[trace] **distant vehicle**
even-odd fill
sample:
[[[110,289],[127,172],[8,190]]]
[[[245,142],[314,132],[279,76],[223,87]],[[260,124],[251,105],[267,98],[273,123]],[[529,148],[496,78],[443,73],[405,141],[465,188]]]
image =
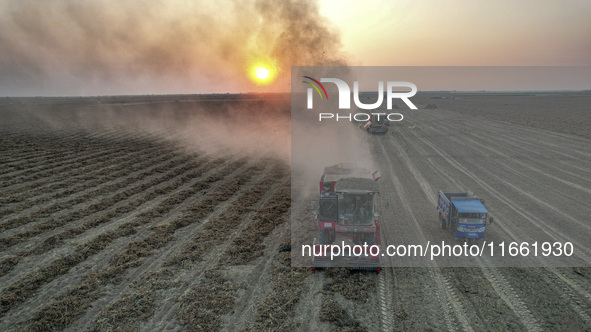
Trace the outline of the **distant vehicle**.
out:
[[[379,172],[370,173],[368,169],[359,167],[355,164],[342,163],[325,168],[320,180],[320,195],[318,201],[318,211],[314,200],[312,206],[315,217],[314,223],[319,230],[318,236],[315,241],[315,252],[322,252],[322,246],[329,244],[364,245],[371,246],[380,244],[380,223],[377,219],[379,215],[376,210],[375,198],[379,193],[376,182],[379,178]],[[326,252],[313,258],[313,267],[345,266],[350,268],[361,269],[380,270],[380,255],[339,255],[336,259],[330,260]]]
[[[386,134],[389,130],[389,121],[384,113],[380,115],[372,114],[370,120],[365,123],[361,125],[361,128],[365,130],[370,134],[379,133]]]
[[[438,203],[437,207],[439,214],[439,220],[441,228],[449,230],[455,234],[456,238],[463,239],[471,244],[475,244],[477,240],[481,240],[484,236],[488,212],[484,206],[484,201],[482,198],[474,197],[471,192],[461,193],[445,193],[439,191]],[[489,223],[493,223],[494,220],[491,216]]]

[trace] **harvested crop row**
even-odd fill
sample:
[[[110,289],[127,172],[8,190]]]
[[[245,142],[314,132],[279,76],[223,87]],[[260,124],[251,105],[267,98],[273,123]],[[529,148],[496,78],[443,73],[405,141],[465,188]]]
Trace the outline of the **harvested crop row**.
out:
[[[2,159],[0,160],[0,164],[3,168],[25,164],[32,161],[42,162],[54,155],[55,151],[49,151],[41,147],[46,145],[49,138],[43,139],[37,138],[32,142],[26,145],[15,143],[16,137],[7,137],[7,134],[3,133],[3,136],[0,140],[0,151],[2,154]],[[5,170],[2,174],[8,173]]]
[[[24,137],[12,138],[11,140],[5,139],[3,152],[7,153],[18,151],[18,154],[11,155],[12,159],[3,164],[4,167],[18,167],[22,170],[26,165],[28,169],[33,165],[43,164],[59,160],[65,154],[72,155],[73,152],[77,152],[83,148],[90,148],[98,145],[91,142],[87,142],[84,135],[78,134],[64,137],[48,136],[38,137],[40,136],[32,137],[28,136]]]
[[[150,188],[159,183],[165,182],[192,169],[195,164],[189,163],[173,169],[164,176],[154,178],[149,182],[145,182],[129,189],[118,193],[105,199],[101,202],[93,205],[86,210],[86,216],[75,214],[54,219],[39,225],[28,233],[24,233],[31,237],[64,225],[79,218],[82,218],[103,210],[103,206],[113,206],[117,203]],[[85,229],[84,226],[95,227],[110,220],[116,212],[108,212],[98,216],[81,227],[76,227],[71,230],[67,230],[57,235],[44,240],[40,245],[30,251],[26,251],[17,256],[7,258],[0,262],[0,275],[4,275],[14,268],[20,258],[35,253],[39,253],[57,246],[65,239]],[[26,240],[20,233],[17,239],[10,238],[6,241],[11,241],[15,243],[18,241],[22,242]],[[131,208],[121,207],[117,209],[119,213],[129,212]],[[164,192],[156,189],[152,195],[143,196],[151,198]]]
[[[22,169],[30,168],[29,164],[33,165],[38,164],[46,164],[64,157],[63,153],[68,153],[71,155],[77,154],[80,150],[97,147],[105,149],[113,149],[127,146],[135,148],[139,146],[147,146],[153,143],[148,139],[142,139],[139,137],[123,137],[117,136],[99,140],[94,140],[87,135],[82,133],[64,137],[57,135],[53,135],[49,137],[36,137],[32,139],[28,136],[22,139],[27,141],[27,143],[17,144],[12,140],[2,145],[5,148],[0,151],[11,152],[17,151],[20,158],[16,158],[3,164],[4,167],[17,166]],[[8,173],[4,171],[2,174]]]
[[[202,164],[197,168],[171,182],[170,175],[159,179],[158,183],[167,183],[165,187],[161,188],[154,188],[158,184],[154,183],[146,184],[145,188],[151,188],[145,193],[142,187],[136,194],[143,194],[134,200],[128,203],[124,206],[118,207],[110,211],[106,211],[76,227],[63,231],[48,238],[32,249],[23,251],[19,255],[6,258],[0,262],[0,277],[11,271],[18,263],[20,259],[32,255],[38,255],[57,247],[62,244],[66,240],[74,237],[132,211],[141,205],[158,197],[164,195],[186,183],[192,179],[197,178],[205,171],[202,170],[212,167],[214,168],[223,161],[219,159],[216,161]],[[191,168],[191,165],[187,165],[174,172],[179,174]],[[139,216],[146,217],[144,214]]]
[[[31,189],[36,189],[40,184],[53,183],[58,183],[61,181],[69,179],[70,173],[79,170],[90,167],[93,167],[95,163],[99,163],[106,160],[108,162],[119,155],[125,155],[157,149],[159,146],[152,144],[147,145],[141,144],[132,149],[124,146],[119,146],[112,148],[111,153],[103,153],[98,156],[87,158],[81,161],[79,159],[75,159],[67,165],[54,172],[50,169],[39,173],[32,173],[28,169],[29,179],[24,179],[24,177],[20,177],[10,176],[12,183],[9,187],[8,182],[4,190],[10,189],[13,190],[25,191]],[[163,146],[159,147],[163,150]]]
[[[86,148],[82,149],[85,153],[82,157],[79,153],[79,147],[74,148],[75,152],[67,151],[55,155],[55,162],[44,162],[41,166],[29,167],[27,165],[19,166],[22,171],[16,173],[12,172],[0,178],[6,182],[5,187],[11,186],[18,183],[30,182],[39,179],[45,178],[51,175],[62,174],[68,169],[74,166],[88,164],[102,156],[108,156],[117,151],[126,151],[131,152],[139,147],[140,149],[145,148],[147,143],[143,143],[139,142],[135,143],[130,142],[126,143],[115,143],[114,146],[97,144],[92,144],[91,148],[99,151],[87,153]],[[18,176],[18,174],[26,172],[27,176]],[[130,149],[130,146],[135,147]]]
[[[188,268],[194,262],[202,258],[203,254],[211,249],[217,244],[221,243],[231,235],[233,229],[239,225],[253,208],[262,202],[271,185],[284,175],[284,169],[280,167],[275,167],[270,171],[251,188],[245,191],[233,200],[237,203],[232,204],[232,209],[228,209],[204,225],[203,229],[197,232],[189,244],[184,247],[181,252],[164,263],[165,268],[160,269],[156,273],[165,275],[166,281],[151,277],[155,272],[149,272],[147,276],[136,281],[133,286],[134,291],[111,304],[103,310],[95,322],[98,330],[104,331],[115,328],[121,328],[129,330],[137,329],[142,321],[146,320],[153,315],[134,316],[123,319],[114,308],[118,308],[126,312],[146,311],[153,312],[156,305],[159,301],[160,296],[157,291],[175,286],[174,278],[182,268]],[[152,300],[148,303],[142,302],[133,303],[127,300],[131,298],[148,298]],[[257,169],[263,169],[262,165]],[[199,293],[201,292],[193,290],[193,292]]]
[[[173,235],[175,231],[188,226],[215,210],[217,205],[230,198],[236,186],[224,186],[219,190],[211,194],[206,194],[203,199],[187,208],[187,212],[191,211],[197,215],[184,215],[172,221],[153,227],[153,233],[143,240],[135,241],[129,244],[125,251],[114,256],[109,267],[105,268],[102,272],[92,273],[84,277],[82,283],[74,287],[56,301],[46,305],[39,310],[30,321],[30,330],[37,331],[44,331],[64,328],[70,325],[75,319],[83,314],[87,309],[100,295],[100,290],[109,283],[116,282],[127,269],[139,266],[143,264],[142,258],[148,257],[154,254],[155,250],[162,248],[174,239]],[[239,168],[242,162],[235,162],[222,169],[207,179],[198,183],[195,192],[202,192],[210,188],[213,183],[223,180],[225,175]],[[251,170],[244,172],[232,183],[242,187],[252,175]],[[175,205],[170,202],[164,202],[155,209],[159,214],[172,210]],[[178,199],[171,199],[172,203],[178,203]],[[76,308],[65,312],[63,308]],[[149,216],[146,223],[153,219]],[[161,208],[168,210],[160,212]]]
[[[286,184],[281,188],[271,200],[267,203],[263,209],[259,210],[253,218],[253,222],[247,227],[241,235],[233,240],[226,256],[220,263],[222,265],[233,265],[246,264],[261,256],[265,247],[262,243],[265,237],[277,226],[285,221],[285,215],[289,210],[291,202],[290,184]]]
[[[353,307],[359,309],[364,305],[369,304],[370,295],[378,293],[375,273],[371,273],[361,270],[352,270],[345,268],[327,268],[325,274],[326,277],[330,278],[329,282],[324,284],[323,289],[323,293],[327,296],[322,300],[320,320],[332,323],[339,329],[345,329],[348,331],[367,331],[367,328],[362,326],[354,317],[360,314],[355,311],[351,312],[338,303],[337,299],[330,295],[336,293],[341,295],[346,299],[354,302]]]
[[[527,268],[504,268],[499,270],[508,280],[512,280],[511,285],[520,296],[523,302],[527,304],[530,311],[543,330],[554,331],[584,331],[589,330],[589,322],[584,319],[589,317],[591,305],[589,301],[583,301],[579,298],[570,297],[569,291],[564,289],[562,284],[556,281],[548,271],[543,268],[525,269]],[[582,308],[582,315],[572,305],[575,304]]]
[[[277,266],[273,269],[271,278],[272,282],[270,286],[271,290],[266,298],[258,307],[254,325],[249,328],[248,331],[279,330],[297,330],[298,326],[293,320],[296,306],[304,293],[308,287],[305,280],[312,272],[310,268],[291,268],[290,251],[283,251],[276,256]],[[289,243],[289,239],[285,239],[285,242],[277,250]]]
[[[108,157],[99,158],[89,165],[82,165],[75,167],[68,173],[68,177],[65,179],[60,179],[55,177],[45,178],[34,183],[34,186],[27,186],[24,184],[16,194],[17,188],[11,188],[11,190],[4,190],[5,194],[0,200],[0,204],[18,203],[35,196],[41,195],[50,191],[69,186],[68,183],[78,183],[84,181],[85,178],[90,179],[90,174],[97,174],[97,172],[110,167],[117,161],[127,159],[129,156],[128,152],[120,151]],[[14,193],[10,196],[9,192]],[[135,154],[142,153],[138,151]]]
[[[36,291],[43,285],[68,272],[71,268],[87,259],[91,256],[97,253],[117,238],[128,236],[135,233],[138,227],[150,223],[153,219],[152,214],[161,214],[174,207],[165,203],[161,203],[149,212],[143,213],[135,220],[122,224],[118,228],[106,232],[96,237],[84,244],[78,246],[75,252],[65,257],[59,259],[42,268],[38,271],[30,274],[4,290],[0,296],[0,303],[3,305],[0,308],[0,317],[11,309],[22,303],[35,294]],[[117,267],[115,272],[111,269],[98,273],[91,274],[83,279],[92,285],[97,282],[105,278],[112,278],[122,275],[118,272],[120,267]],[[78,302],[76,293],[87,294],[91,292],[86,290],[87,286],[84,283],[79,290],[76,286],[69,292],[74,302]],[[224,172],[227,168],[236,166],[232,164],[218,171],[218,173]],[[217,173],[204,180],[207,181],[211,178],[218,178]],[[51,308],[52,304],[48,304],[45,308]],[[183,190],[183,195],[188,194]],[[66,300],[70,298],[66,294]],[[112,276],[108,273],[115,273]],[[200,186],[199,182],[196,186]]]
[[[27,144],[20,144],[14,141],[19,139],[15,137],[6,138],[8,137],[4,137],[0,142],[3,146],[0,150],[5,156],[0,163],[0,165],[7,167],[21,165],[31,162],[44,162],[53,156],[57,152],[50,147],[49,141],[55,143],[57,139],[47,137],[43,138],[37,137],[33,139],[26,138],[30,140]],[[68,137],[68,139],[76,139],[76,137]],[[58,146],[64,151],[63,146]],[[14,154],[8,154],[12,152]]]
[[[221,329],[221,315],[229,313],[234,306],[234,295],[238,287],[230,283],[218,272],[213,270],[205,271],[204,281],[199,285],[193,288],[185,295],[179,299],[180,305],[180,309],[177,314],[177,318],[183,323],[188,331],[217,331]]]
[[[368,302],[369,294],[376,293],[376,281],[374,277],[374,274],[370,275],[364,271],[360,270],[352,270],[345,268],[331,268],[326,270],[326,276],[332,280],[324,286],[324,290],[328,292],[335,292],[340,294],[345,298],[361,304]]]
[[[253,175],[252,169],[248,169],[239,176],[231,185],[225,186],[220,190],[210,193],[206,193],[202,199],[198,202],[190,205],[186,210],[193,213],[189,215],[183,214],[178,218],[172,221],[150,228],[154,232],[147,239],[130,243],[127,250],[115,256],[113,263],[115,266],[127,264],[133,261],[133,265],[141,263],[138,258],[151,255],[152,251],[160,248],[172,240],[174,232],[191,224],[199,221],[215,210],[216,206],[232,197],[232,193],[247,182]],[[160,204],[160,209],[157,210],[159,214],[163,214],[171,210],[172,208],[192,195],[184,195],[187,197],[171,197]],[[203,192],[209,189],[213,183],[223,180],[224,177],[219,178],[214,176],[204,181],[198,183],[190,194],[197,192]],[[230,165],[224,173],[231,173],[233,168],[239,165]]]
[[[349,313],[339,305],[337,301],[329,298],[325,298],[322,303],[321,307],[320,320],[333,323],[337,327],[339,331],[356,332],[363,332],[368,330],[361,326],[360,322],[351,317]]]
[[[129,225],[122,225],[122,227],[109,231],[98,236],[84,245],[77,248],[76,252],[65,257],[60,258],[37,271],[26,276],[18,282],[5,289],[0,296],[0,316],[2,316],[10,310],[28,299],[43,285],[66,273],[73,267],[102,250],[116,238],[130,235],[136,232],[135,228]]]
[[[0,145],[4,146],[0,151],[2,154],[0,160],[0,165],[3,169],[0,175],[2,175],[20,169],[21,166],[26,164],[34,160],[37,162],[42,162],[55,153],[48,151],[38,151],[34,150],[30,151],[25,151],[16,147],[7,147],[5,143],[6,140],[0,140]],[[13,152],[12,155],[8,153]]]
[[[255,214],[252,218],[252,222],[245,229],[243,233],[235,238],[219,263],[217,268],[230,264],[243,264],[253,260],[261,255],[264,248],[263,240],[277,226],[286,221],[286,215],[289,211],[290,201],[290,188],[288,184],[282,186]],[[297,302],[305,288],[304,280],[309,270],[301,269],[294,269],[290,268],[289,252],[282,252],[279,257],[281,266],[273,270],[273,297],[270,301],[277,302],[273,304],[274,309],[265,308],[265,310],[276,310],[262,320],[272,317],[273,321],[286,319]],[[220,316],[230,312],[224,307],[216,311],[210,312],[200,307],[200,303],[208,301],[207,297],[200,295],[201,284],[190,289],[187,295],[180,299],[180,310],[176,317],[190,330],[200,330],[204,324],[200,319],[204,314],[212,323],[207,328],[219,329],[221,322]],[[224,279],[213,279],[215,288],[223,288],[226,282]],[[234,296],[225,299],[231,304],[230,309],[234,306]],[[282,325],[270,325],[276,327],[290,328]],[[262,323],[259,330],[266,330]],[[286,174],[285,169],[278,173]],[[287,292],[281,287],[285,287],[290,290]],[[206,283],[212,283],[206,277]],[[196,253],[200,253],[199,246]],[[189,255],[189,260],[194,258]],[[274,282],[280,280],[278,284]]]
[[[54,164],[58,162],[62,162],[64,158],[69,159],[73,156],[75,156],[75,152],[72,152],[72,147],[69,147],[66,142],[76,138],[69,137],[68,139],[59,143],[55,141],[52,143],[56,145],[44,144],[40,144],[40,140],[36,139],[30,143],[33,148],[39,150],[44,150],[44,154],[40,156],[36,155],[32,156],[23,155],[22,146],[14,145],[6,149],[7,152],[18,151],[18,155],[23,157],[23,158],[9,162],[3,165],[4,170],[1,175],[29,169],[47,169],[46,164]]]
[[[115,182],[106,183],[91,191],[76,196],[64,202],[57,202],[53,204],[42,208],[32,214],[15,218],[4,223],[0,227],[0,231],[18,227],[28,223],[37,221],[41,218],[48,217],[52,214],[60,211],[69,210],[73,207],[86,201],[97,198],[97,194],[106,193],[114,193],[98,202],[89,206],[84,209],[78,209],[65,216],[54,217],[49,220],[37,225],[32,229],[15,235],[9,238],[4,238],[0,239],[0,251],[44,232],[65,224],[70,221],[78,219],[90,214],[101,210],[103,205],[109,206],[117,202],[130,196],[134,193],[141,189],[142,185],[137,185],[130,188],[125,187],[137,183],[143,179],[157,173],[163,173],[165,170],[178,168],[177,164],[187,164],[186,167],[190,167],[191,163],[189,157],[184,157],[179,160],[172,160],[161,166],[157,165],[151,167],[146,170],[135,175],[125,178],[118,178]],[[164,157],[157,161],[161,161],[168,159]]]
[[[75,192],[79,188],[88,187],[91,183],[95,185],[105,183],[109,180],[113,180],[117,174],[128,174],[140,170],[139,165],[143,168],[151,165],[145,162],[156,159],[164,160],[163,156],[155,150],[149,155],[140,154],[139,158],[132,155],[114,159],[106,158],[104,162],[94,165],[77,169],[74,173],[81,173],[65,179],[59,180],[51,178],[36,184],[30,189],[22,188],[14,189],[20,193],[5,197],[5,200],[10,200],[10,203],[21,202],[18,204],[13,204],[8,207],[19,207],[28,203],[33,199],[40,202],[46,202],[48,197],[55,199],[67,196]],[[175,154],[169,153],[168,156],[171,157]]]
[[[238,197],[233,198],[234,203],[232,209],[227,209],[215,218],[211,220],[204,226],[207,230],[197,232],[195,239],[182,250],[180,254],[170,259],[162,265],[167,267],[155,271],[151,271],[134,282],[133,287],[135,291],[110,304],[106,309],[102,310],[100,316],[96,319],[95,324],[98,330],[105,331],[115,328],[121,328],[129,330],[137,329],[140,323],[153,315],[127,317],[123,321],[118,314],[110,308],[118,308],[129,313],[139,310],[146,310],[152,313],[160,297],[158,291],[172,287],[178,287],[182,281],[175,281],[175,277],[182,268],[198,257],[191,255],[191,248],[201,240],[207,240],[205,247],[200,245],[201,253],[217,244],[208,237],[203,237],[199,235],[228,234],[231,228],[239,224],[243,218],[242,214],[251,210],[253,205],[260,201],[269,187],[274,181],[276,172],[272,171],[259,181],[252,189],[242,190]],[[127,302],[127,298],[140,298],[138,297],[154,299],[150,303],[142,306],[138,303]],[[265,165],[261,164],[252,169],[250,178],[259,174]],[[246,184],[245,179],[239,181],[243,185],[237,184],[236,189]],[[223,235],[217,238],[222,241]],[[155,279],[154,274],[161,277]],[[234,211],[236,208],[243,213]],[[231,219],[226,219],[231,215]]]
[[[141,163],[132,155],[123,155],[122,157],[111,159],[106,157],[104,162],[94,164],[90,167],[79,168],[76,172],[70,172],[70,176],[68,180],[56,182],[52,180],[47,180],[48,185],[41,185],[32,190],[28,190],[2,199],[5,203],[18,203],[0,211],[0,217],[13,213],[22,212],[26,207],[36,206],[49,201],[66,197],[103,183],[109,178],[120,176],[124,176],[145,167],[146,162],[154,162],[154,159],[148,159]],[[170,158],[171,154],[163,155],[158,155],[161,161]],[[128,161],[120,163],[120,159]],[[138,154],[144,155],[144,152],[138,152]],[[154,153],[159,150],[155,148]],[[117,165],[116,169],[113,165]]]
[[[59,157],[60,161],[46,165],[41,166],[34,168],[23,168],[19,174],[10,173],[0,178],[0,181],[4,181],[6,188],[17,184],[31,182],[39,179],[43,179],[53,175],[65,173],[68,169],[75,167],[87,165],[91,163],[98,158],[113,154],[113,150],[103,150],[105,151],[94,152],[71,159],[65,159],[65,157]],[[18,175],[21,173],[26,173],[26,175]]]
[[[197,168],[183,175],[179,178],[173,181],[169,179],[165,179],[159,183],[166,183],[166,187],[151,189],[137,193],[138,197],[124,206],[118,207],[113,212],[108,212],[102,216],[74,228],[55,235],[49,238],[38,246],[31,250],[30,253],[35,254],[39,254],[54,248],[57,243],[61,243],[66,239],[79,235],[99,225],[98,221],[103,221],[107,216],[110,220],[131,212],[139,206],[160,196],[165,196],[165,195],[193,179],[197,178],[203,174],[205,169],[220,164],[222,160],[215,160],[217,161],[202,164]],[[152,184],[150,188],[156,187],[158,185]],[[182,171],[187,169],[178,169]]]
[[[0,174],[3,178],[5,174],[6,174],[31,168],[37,165],[45,162],[49,162],[53,160],[58,160],[58,158],[63,158],[63,153],[58,153],[54,151],[50,151],[42,152],[35,151],[30,155],[23,154],[22,149],[21,151],[18,147],[16,148],[5,149],[6,155],[2,156],[3,161],[0,161],[0,165],[2,165],[2,170]],[[17,155],[23,157],[19,159],[13,157]],[[8,155],[9,152],[16,152],[12,155]]]
[[[73,163],[62,169],[58,172],[50,174],[45,174],[30,180],[22,180],[17,178],[13,178],[13,184],[9,186],[4,187],[3,191],[4,203],[13,203],[18,202],[17,197],[14,193],[18,193],[25,198],[34,196],[45,191],[41,191],[43,186],[50,184],[58,185],[63,183],[63,182],[71,179],[69,174],[74,173],[73,176],[75,176],[76,171],[82,171],[80,174],[84,174],[83,171],[89,168],[89,171],[95,168],[95,163],[108,162],[120,155],[124,155],[126,152],[117,152],[113,154],[108,154],[98,158],[94,158],[79,164]]]
[[[276,166],[262,179],[246,193],[240,195],[237,199],[237,204],[230,210],[226,211],[204,226],[203,230],[197,232],[190,243],[177,255],[167,261],[164,265],[172,268],[185,267],[202,258],[203,254],[210,250],[213,246],[222,242],[230,235],[230,231],[240,224],[244,218],[263,197],[273,183],[277,182],[277,179],[285,175],[284,170]]]
[[[494,330],[525,330],[527,329],[506,302],[500,300],[494,288],[483,274],[482,269],[474,268],[444,268],[440,271],[457,291],[460,300],[467,304],[463,306],[472,326]]]
[[[61,181],[69,181],[73,177],[77,178],[85,174],[89,171],[102,168],[106,165],[113,165],[115,161],[124,160],[135,155],[143,156],[144,153],[152,153],[155,151],[164,149],[164,147],[152,144],[144,147],[137,147],[133,149],[129,149],[124,147],[120,147],[117,149],[113,149],[113,154],[105,155],[80,163],[76,163],[72,164],[68,172],[64,170],[52,177],[45,177],[22,183],[19,187],[13,186],[11,188],[27,188],[31,190],[37,190],[42,186],[53,183],[57,183]]]

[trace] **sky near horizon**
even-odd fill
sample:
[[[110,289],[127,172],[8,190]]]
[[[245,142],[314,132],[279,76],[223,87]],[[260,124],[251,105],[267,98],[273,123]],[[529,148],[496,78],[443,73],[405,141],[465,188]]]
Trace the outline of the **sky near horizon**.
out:
[[[432,66],[591,66],[591,1],[507,0],[488,1],[434,0],[402,0],[396,1],[374,0],[359,1],[351,0],[327,0],[320,2],[321,13],[327,17],[341,33],[343,50],[362,65]]]
[[[591,66],[591,2],[579,0],[567,1],[514,1],[368,0],[363,2],[351,0],[288,0],[282,1],[264,0],[248,1],[226,0],[215,2],[178,0],[130,1],[99,0],[88,2],[69,0],[36,1],[32,0],[0,0],[0,96],[156,94],[268,91],[288,91],[290,67],[320,65],[417,66]],[[262,71],[265,77],[256,77]]]

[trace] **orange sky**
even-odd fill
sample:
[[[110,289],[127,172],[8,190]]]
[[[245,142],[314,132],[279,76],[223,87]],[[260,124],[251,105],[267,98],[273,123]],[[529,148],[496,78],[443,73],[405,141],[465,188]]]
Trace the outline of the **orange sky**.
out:
[[[341,33],[344,49],[359,65],[560,65],[591,65],[591,1],[585,0],[560,1],[530,0],[463,1],[459,0],[400,0],[396,1],[376,0],[357,1],[353,0],[325,0],[320,2],[321,13],[326,16]]]

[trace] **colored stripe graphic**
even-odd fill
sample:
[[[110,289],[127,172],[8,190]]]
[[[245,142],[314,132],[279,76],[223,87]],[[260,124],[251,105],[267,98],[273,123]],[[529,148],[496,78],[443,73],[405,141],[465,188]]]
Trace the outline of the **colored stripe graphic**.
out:
[[[323,98],[323,97],[320,91],[317,86],[309,82],[305,81],[302,82],[305,83],[306,83],[313,87],[318,93],[320,96],[322,100]]]
[[[308,76],[303,76],[303,77],[311,80],[317,84],[323,91],[328,101],[328,96],[326,91],[322,84],[320,82],[313,78]],[[311,83],[307,82],[303,81],[306,83],[310,84]],[[315,89],[320,93],[317,88]],[[322,94],[321,97],[322,99]]]

